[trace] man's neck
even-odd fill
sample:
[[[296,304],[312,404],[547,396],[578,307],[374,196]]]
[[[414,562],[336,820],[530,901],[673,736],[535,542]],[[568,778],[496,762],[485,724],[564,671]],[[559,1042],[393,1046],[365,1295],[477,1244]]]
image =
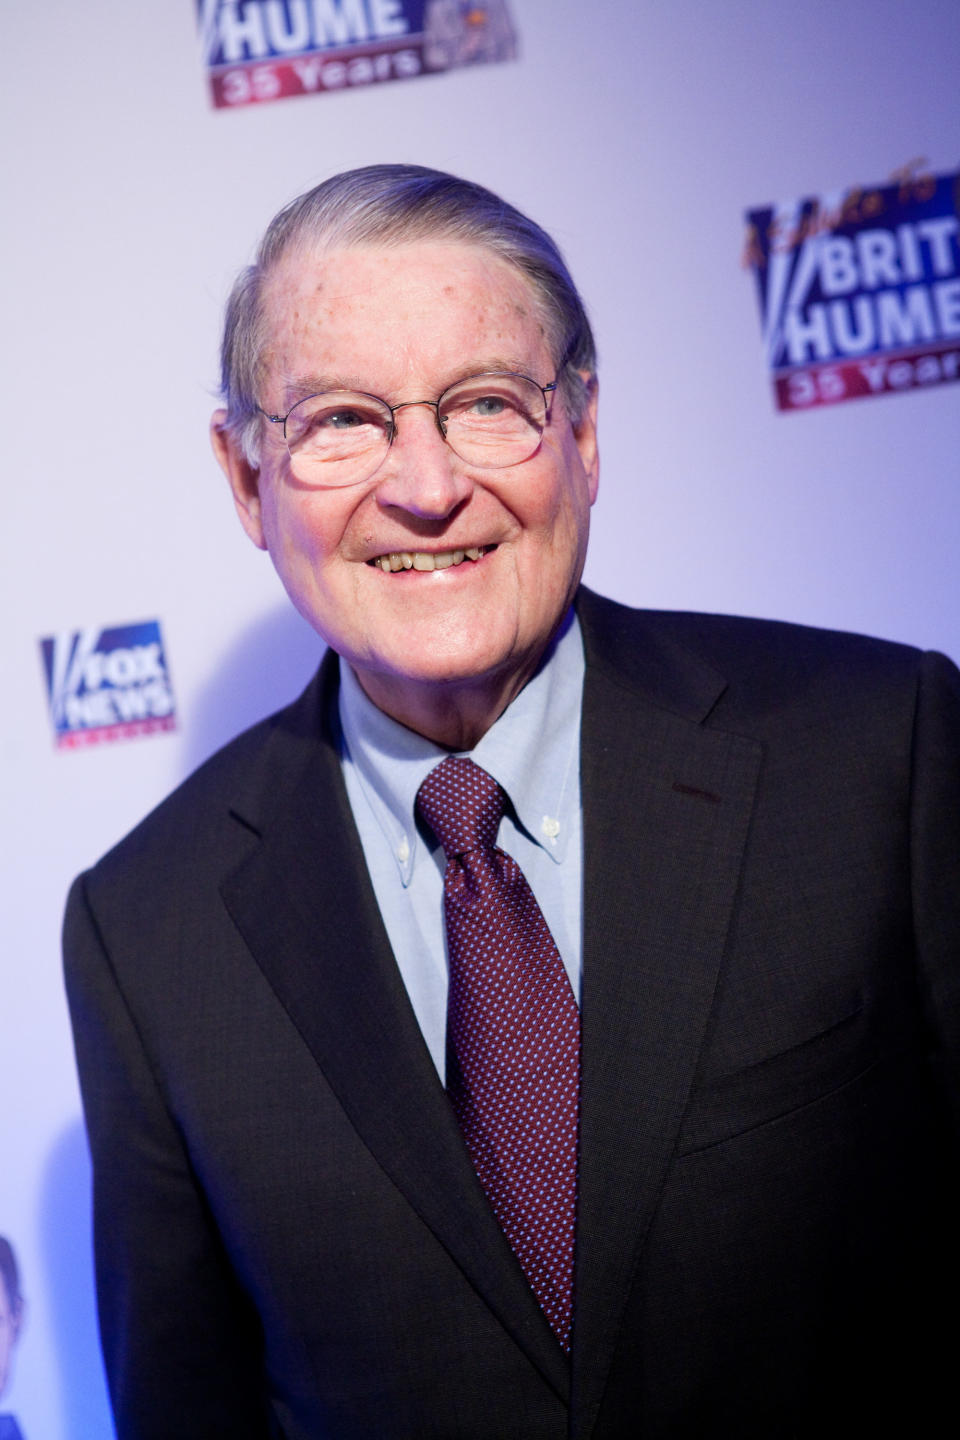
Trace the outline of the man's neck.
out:
[[[524,669],[499,676],[485,676],[473,682],[453,682],[448,685],[422,684],[407,681],[399,685],[394,678],[371,672],[354,670],[358,682],[372,703],[394,720],[439,745],[456,752],[470,751],[513,701],[536,671],[543,658],[543,653],[535,656]]]

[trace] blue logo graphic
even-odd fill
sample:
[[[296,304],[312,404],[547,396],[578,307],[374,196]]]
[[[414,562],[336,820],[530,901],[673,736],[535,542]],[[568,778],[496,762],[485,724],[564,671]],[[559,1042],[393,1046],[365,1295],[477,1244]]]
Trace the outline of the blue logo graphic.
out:
[[[137,737],[176,728],[175,708],[159,622],[155,620],[106,629],[92,628],[58,634],[40,641],[53,726],[58,747],[66,748]]]
[[[214,107],[233,107],[307,94],[316,94],[447,71],[454,68],[514,59],[517,51],[516,35],[506,0],[196,0],[202,57]]]
[[[789,410],[958,381],[960,370],[960,174],[916,173],[911,165],[892,184],[800,199],[747,212],[746,260],[756,277],[768,364],[778,409]]]

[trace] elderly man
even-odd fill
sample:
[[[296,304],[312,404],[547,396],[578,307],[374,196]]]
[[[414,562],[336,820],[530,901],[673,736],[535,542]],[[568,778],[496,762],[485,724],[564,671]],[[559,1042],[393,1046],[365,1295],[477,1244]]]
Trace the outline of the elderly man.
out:
[[[65,925],[67,973],[95,1172],[96,1243],[103,1341],[120,1439],[288,1436],[288,1440],[533,1440],[866,1435],[885,1424],[930,1434],[953,1345],[935,1316],[956,1272],[956,1066],[960,1005],[960,679],[948,661],[893,645],[762,622],[629,611],[579,588],[597,479],[595,352],[584,310],[554,243],[534,223],[482,188],[420,167],[382,166],[334,177],[281,212],[230,299],[223,350],[225,407],[213,419],[213,442],[246,533],[269,553],[293,602],[331,648],[305,695],[213,758],[73,889]]]

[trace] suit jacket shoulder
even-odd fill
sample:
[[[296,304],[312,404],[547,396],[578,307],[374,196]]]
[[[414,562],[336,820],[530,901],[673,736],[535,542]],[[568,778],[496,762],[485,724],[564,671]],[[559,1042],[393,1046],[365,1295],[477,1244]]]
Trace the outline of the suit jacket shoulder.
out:
[[[118,886],[128,896],[142,875],[154,897],[189,896],[229,866],[231,854],[240,859],[246,851],[245,838],[254,837],[284,803],[286,797],[306,784],[321,785],[317,805],[336,803],[340,791],[336,707],[338,656],[327,652],[316,675],[297,699],[235,737],[201,764],[90,869],[85,879],[95,894],[105,896]]]
[[[633,609],[594,594],[583,587],[577,604],[585,633],[588,659],[661,701],[682,707],[691,687],[696,695],[710,689],[709,675],[722,682],[723,691],[734,690],[737,707],[762,712],[772,705],[781,711],[821,686],[835,702],[848,691],[878,686],[884,689],[915,685],[923,654],[919,648],[872,637],[779,621],[714,614]]]

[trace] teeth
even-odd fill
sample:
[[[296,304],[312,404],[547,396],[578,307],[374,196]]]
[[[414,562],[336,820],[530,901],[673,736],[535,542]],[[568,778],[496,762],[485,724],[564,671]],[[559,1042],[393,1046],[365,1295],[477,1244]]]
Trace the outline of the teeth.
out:
[[[392,552],[375,558],[372,563],[387,573],[392,573],[413,568],[419,571],[428,572],[438,569],[444,569],[461,564],[465,558],[477,562],[485,552],[485,547],[470,547],[440,553],[424,552]]]

